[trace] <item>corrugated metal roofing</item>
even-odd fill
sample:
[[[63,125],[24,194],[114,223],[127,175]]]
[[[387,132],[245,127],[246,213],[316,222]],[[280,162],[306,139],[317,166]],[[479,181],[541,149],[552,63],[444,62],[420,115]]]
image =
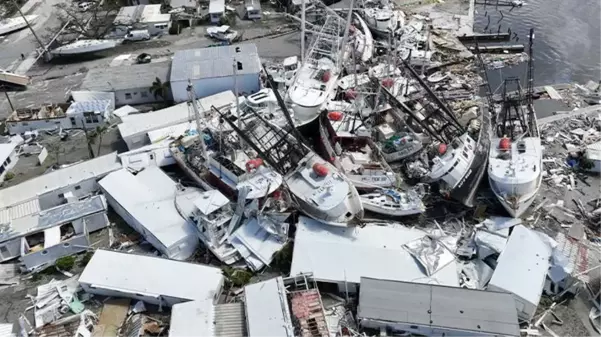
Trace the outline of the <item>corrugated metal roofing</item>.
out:
[[[9,223],[13,220],[33,214],[38,213],[40,210],[39,198],[35,197],[34,199],[28,200],[0,210],[0,224],[5,224]]]
[[[113,22],[116,25],[130,25],[138,21],[142,18],[142,14],[146,5],[137,5],[135,6],[127,6],[121,7],[118,13]]]
[[[30,200],[36,199],[39,195],[92,178],[99,178],[113,171],[120,169],[121,165],[117,157],[117,151],[109,154],[66,167],[31,179],[17,185],[0,190],[0,205],[7,207]]]
[[[214,321],[215,319],[214,334],[217,337],[222,337],[247,336],[246,327],[246,318],[244,308],[244,304],[240,302],[236,303],[222,304],[215,305],[214,310]]]
[[[82,217],[101,212],[106,211],[106,202],[103,195],[98,195],[90,198],[75,202],[65,204],[30,215],[13,219],[8,227],[4,227],[0,228],[0,242],[12,239],[34,231],[38,231],[81,218]]]
[[[7,323],[0,323],[0,337],[14,337],[17,335],[12,332],[13,328],[13,324]]]
[[[511,294],[436,285],[384,280],[362,277],[360,290],[358,312],[357,316],[359,320],[367,319],[447,329],[508,336],[520,336],[517,313],[514,300]]]
[[[90,70],[85,77],[80,88],[82,90],[112,92],[122,90],[145,88],[149,89],[157,77],[164,83],[168,81],[171,67],[171,61],[167,62],[162,62],[132,65],[111,67],[98,68]]]
[[[235,62],[239,62],[241,67],[236,70],[237,75],[252,74],[258,74],[261,70],[261,64],[256,45],[252,44],[238,44],[234,45],[175,51],[170,79],[171,82],[178,81],[184,81],[220,77],[233,76]]]
[[[586,152],[588,159],[593,160],[601,160],[601,142],[597,142],[589,145],[586,148]]]
[[[209,7],[209,13],[212,14],[219,14],[224,13],[225,9],[225,0],[210,0]]]
[[[77,114],[87,112],[98,112],[104,114],[111,102],[110,100],[93,100],[89,101],[82,102],[82,101],[72,103],[69,107],[66,112],[67,115],[72,114]]]

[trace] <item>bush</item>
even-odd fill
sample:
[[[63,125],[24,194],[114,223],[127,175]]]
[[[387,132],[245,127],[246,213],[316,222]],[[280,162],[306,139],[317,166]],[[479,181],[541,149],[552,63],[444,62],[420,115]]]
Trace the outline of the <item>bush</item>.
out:
[[[232,286],[237,287],[241,287],[245,286],[249,282],[253,275],[252,273],[244,269],[240,269],[229,267],[224,267],[223,272],[226,279]]]
[[[85,253],[85,254],[79,263],[79,264],[81,267],[85,267],[88,263],[94,254],[94,252],[90,251],[89,251]]]
[[[66,256],[60,258],[56,260],[55,265],[56,268],[64,271],[68,271],[72,269],[75,263],[76,257],[74,256]]]
[[[7,181],[13,179],[15,176],[15,174],[11,172],[8,172],[5,174],[5,178],[3,178]]]

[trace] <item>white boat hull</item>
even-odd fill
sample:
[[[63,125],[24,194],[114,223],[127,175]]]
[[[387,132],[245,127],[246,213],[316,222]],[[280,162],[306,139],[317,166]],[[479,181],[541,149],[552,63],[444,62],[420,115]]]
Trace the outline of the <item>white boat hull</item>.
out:
[[[59,56],[65,56],[82,54],[98,52],[116,47],[118,41],[108,40],[91,40],[87,41],[81,40],[68,45],[62,46],[50,51],[51,54]]]
[[[4,35],[23,29],[27,27],[27,21],[31,26],[35,22],[38,17],[37,15],[25,15],[26,22],[22,17],[10,18],[0,21],[0,35]]]
[[[398,209],[390,207],[383,207],[378,204],[370,202],[367,198],[361,196],[361,199],[364,209],[375,213],[392,216],[396,216],[396,217],[413,215],[422,213],[425,211],[425,207],[421,204],[417,206],[403,209],[399,208]]]
[[[542,182],[542,175],[539,174],[538,178],[533,182],[532,191],[528,193],[520,195],[511,195],[510,190],[503,194],[503,191],[498,191],[494,188],[492,188],[493,192],[501,204],[513,218],[517,218],[521,216],[531,205],[536,198]],[[489,176],[489,182],[492,187],[494,182]],[[516,201],[511,202],[507,199],[512,199]]]

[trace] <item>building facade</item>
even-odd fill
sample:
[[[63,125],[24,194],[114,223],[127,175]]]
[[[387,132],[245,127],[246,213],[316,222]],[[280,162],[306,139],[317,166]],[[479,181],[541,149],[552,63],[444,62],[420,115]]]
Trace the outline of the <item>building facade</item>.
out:
[[[191,82],[197,98],[201,98],[221,92],[226,91],[238,92],[239,95],[246,95],[254,93],[261,89],[261,83],[260,79],[261,65],[256,45],[252,44],[240,44],[236,45],[177,51],[174,56],[170,80],[171,89],[175,102],[183,102],[188,100],[187,85]]]
[[[171,66],[171,62],[159,62],[137,65],[119,66],[93,69],[88,72],[82,84],[81,89],[85,90],[101,92],[110,92],[114,93],[115,99],[115,106],[131,105],[155,103],[169,101],[172,99],[170,88],[168,84]],[[162,86],[161,88],[152,87],[158,78]]]

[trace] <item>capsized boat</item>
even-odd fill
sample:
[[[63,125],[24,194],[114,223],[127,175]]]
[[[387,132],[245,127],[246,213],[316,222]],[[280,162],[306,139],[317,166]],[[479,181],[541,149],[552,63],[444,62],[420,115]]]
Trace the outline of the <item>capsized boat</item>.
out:
[[[339,16],[329,15],[309,50],[305,61],[301,66],[287,92],[287,99],[294,114],[294,125],[298,127],[309,123],[317,119],[324,104],[335,96],[337,80],[340,74],[346,47],[341,45],[342,44],[338,28],[344,27]]]
[[[424,194],[422,190],[422,185],[420,185],[407,191],[403,191],[396,189],[383,189],[375,191],[376,192],[361,195],[361,200],[365,209],[372,212],[390,216],[404,216],[422,213],[425,211],[425,207],[422,201]]]
[[[79,40],[72,43],[61,46],[50,51],[51,54],[59,56],[64,56],[82,54],[98,52],[116,47],[118,40]]]
[[[537,121],[532,102],[533,91],[532,84],[532,40],[530,46],[529,71],[529,82],[526,97],[522,97],[522,90],[519,79],[508,79],[504,80],[503,100],[501,113],[494,117],[493,122],[495,133],[490,145],[488,178],[491,188],[500,202],[512,217],[519,217],[527,210],[534,200],[540,188],[542,181],[542,157],[543,150]],[[516,85],[514,94],[508,94],[511,83]]]

